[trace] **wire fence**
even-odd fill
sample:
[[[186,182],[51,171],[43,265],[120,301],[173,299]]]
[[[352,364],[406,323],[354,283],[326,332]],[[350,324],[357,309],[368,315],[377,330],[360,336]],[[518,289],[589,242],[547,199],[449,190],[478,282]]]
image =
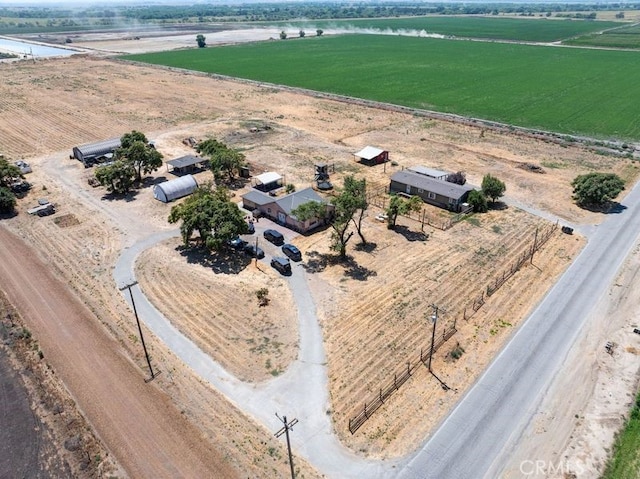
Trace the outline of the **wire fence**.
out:
[[[505,270],[490,284],[486,288],[486,292],[487,296],[491,296],[528,261],[532,261],[534,254],[544,245],[557,229],[558,223],[556,222],[555,224],[541,230],[536,230],[536,235],[533,243],[524,251],[520,254],[518,258],[509,268]]]
[[[423,229],[427,225],[443,231],[447,230],[466,217],[472,212],[472,207],[466,207],[457,214],[447,218],[435,218],[430,215],[424,207],[418,211],[410,211],[402,216],[421,223]],[[366,198],[369,205],[370,204],[385,211],[390,201],[388,189],[385,187],[367,188]]]
[[[353,434],[367,421],[369,417],[383,405],[385,401],[403,385],[411,376],[417,367],[425,364],[429,357],[433,355],[449,338],[455,334],[457,330],[455,326],[449,327],[445,327],[441,335],[438,336],[433,345],[433,350],[431,351],[431,346],[425,349],[421,349],[419,354],[414,361],[409,360],[400,372],[394,373],[393,380],[389,380],[384,386],[380,387],[378,392],[369,401],[364,403],[361,411],[353,417],[349,419],[349,431]]]
[[[394,373],[393,380],[387,381],[369,401],[365,402],[361,410],[348,421],[349,430],[353,435],[384,403],[395,392],[407,381],[418,366],[423,363],[431,356],[450,338],[457,332],[455,320],[452,327],[445,327],[443,332],[434,343],[432,352],[430,347],[420,350],[420,354],[413,362],[409,360],[401,371]],[[486,297],[485,290],[481,291],[480,295],[474,298],[469,309],[464,307],[462,316],[464,320],[469,320],[485,303],[485,299],[494,293],[528,261],[532,259],[535,252],[539,250],[549,239],[557,229],[558,223],[537,231],[534,241],[518,258],[514,263],[486,287]]]

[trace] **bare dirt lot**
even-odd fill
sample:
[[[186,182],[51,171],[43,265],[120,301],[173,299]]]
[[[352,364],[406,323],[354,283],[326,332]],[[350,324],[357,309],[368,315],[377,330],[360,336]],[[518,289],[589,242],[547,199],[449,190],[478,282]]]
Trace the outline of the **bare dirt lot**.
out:
[[[114,286],[111,271],[120,251],[151,231],[170,228],[166,221],[170,207],[153,200],[149,186],[124,200],[115,200],[86,184],[92,172],[68,157],[72,146],[118,136],[134,129],[147,133],[167,159],[194,152],[181,139],[213,137],[243,150],[254,171],[277,171],[299,188],[310,185],[315,161],[335,164],[334,183],[348,174],[365,177],[372,187],[386,186],[391,172],[418,164],[450,171],[465,170],[469,183],[479,185],[484,174],[491,173],[506,182],[508,199],[546,211],[576,225],[597,223],[601,215],[577,208],[571,201],[571,180],[578,174],[593,171],[615,171],[631,182],[638,174],[633,162],[589,153],[577,147],[559,145],[412,116],[315,98],[271,88],[89,57],[0,65],[0,152],[11,159],[27,159],[35,169],[28,177],[35,189],[19,202],[20,215],[2,222],[25,239],[91,310],[141,368],[144,364],[130,312]],[[551,224],[514,207],[473,217],[444,232],[403,218],[396,233],[373,218],[380,211],[373,207],[365,224],[365,235],[376,247],[355,251],[356,237],[349,245],[350,263],[334,263],[328,247],[328,231],[293,240],[303,251],[306,266],[314,271],[310,282],[324,331],[330,376],[332,418],[338,435],[349,447],[367,456],[392,457],[410,451],[451,407],[584,244],[582,237],[554,234],[530,264],[522,268],[467,321],[463,311],[533,240],[536,228],[548,228]],[[266,276],[247,266],[236,272],[217,273],[208,267],[186,261],[175,240],[147,251],[138,262],[140,281],[160,309],[233,373],[248,380],[262,380],[285,369],[296,353],[295,314],[289,313],[293,298],[272,273]],[[169,394],[176,406],[237,469],[256,477],[287,472],[282,445],[191,373],[153,337],[149,340],[154,361],[163,372],[156,386]],[[347,419],[409,358],[428,345],[427,322],[432,302],[445,310],[442,325],[457,321],[458,333],[436,354],[434,368],[453,389],[445,393],[425,371],[419,372],[353,436],[347,431]],[[366,167],[355,162],[352,153],[369,144],[390,150],[394,165]],[[60,205],[55,217],[37,218],[24,213],[41,195]],[[265,310],[258,309],[252,294],[267,281],[272,285],[273,303]],[[465,351],[457,362],[445,357],[458,342]],[[217,310],[222,327],[206,327],[212,310]],[[542,166],[544,175],[521,168],[522,162]],[[155,180],[173,177],[163,168],[153,175]],[[53,222],[56,216],[73,215],[75,221]],[[302,463],[306,478],[317,473]],[[269,125],[269,130],[251,131],[255,125]],[[276,307],[288,313],[276,316]],[[211,177],[202,172],[199,181]]]

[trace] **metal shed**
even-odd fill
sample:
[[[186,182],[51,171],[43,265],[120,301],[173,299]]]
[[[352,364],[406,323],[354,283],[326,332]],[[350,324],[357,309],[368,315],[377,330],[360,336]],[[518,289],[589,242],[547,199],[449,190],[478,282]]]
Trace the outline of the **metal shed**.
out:
[[[164,203],[166,203],[192,194],[198,186],[195,178],[191,175],[185,175],[185,176],[157,184],[153,189],[154,198]]]
[[[121,142],[120,138],[114,138],[112,139],[106,140],[99,142],[82,145],[73,148],[73,155],[72,157],[77,159],[83,163],[86,168],[94,164],[98,158],[113,154],[117,148],[121,147]]]
[[[190,168],[195,169],[197,165],[206,161],[208,161],[200,157],[192,155],[187,155],[168,161],[167,162],[167,171],[172,171],[176,173],[180,173],[185,172]],[[171,170],[168,168],[171,167]]]

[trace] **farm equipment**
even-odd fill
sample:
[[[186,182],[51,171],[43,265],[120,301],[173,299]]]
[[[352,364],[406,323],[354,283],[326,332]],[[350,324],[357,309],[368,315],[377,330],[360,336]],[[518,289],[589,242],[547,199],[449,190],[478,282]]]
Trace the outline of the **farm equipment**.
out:
[[[198,141],[193,137],[183,138],[182,143],[186,146],[188,146],[195,149],[198,143]]]

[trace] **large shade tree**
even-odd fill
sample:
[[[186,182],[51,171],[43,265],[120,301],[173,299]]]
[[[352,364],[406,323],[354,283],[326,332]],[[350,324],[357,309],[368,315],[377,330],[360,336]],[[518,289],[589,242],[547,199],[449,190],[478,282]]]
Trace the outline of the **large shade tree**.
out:
[[[8,187],[11,185],[13,178],[24,178],[20,170],[17,166],[12,164],[5,158],[0,158],[0,186]]]
[[[600,173],[594,172],[576,177],[571,184],[573,187],[573,197],[577,204],[581,206],[600,206],[616,198],[620,192],[624,190],[624,182],[618,175],[611,173]]]
[[[361,245],[366,245],[367,242],[362,232],[362,223],[369,205],[368,202],[366,192],[366,179],[357,179],[352,175],[348,175],[344,181],[344,188],[342,193],[343,199],[342,201],[350,203],[350,207],[355,211],[351,219],[361,240]]]
[[[207,184],[199,188],[181,204],[172,207],[169,218],[170,223],[182,222],[180,229],[183,241],[186,247],[190,244],[194,232],[197,232],[202,243],[209,249],[218,250],[225,246],[227,242],[237,236],[248,232],[248,226],[241,211],[235,203],[231,201],[228,191],[224,188],[211,189]]]
[[[422,208],[423,202],[419,196],[413,196],[409,198],[404,198],[398,195],[392,195],[390,201],[389,205],[386,210],[387,218],[387,225],[390,230],[395,228],[398,216],[407,214],[412,211],[418,211]]]
[[[16,198],[9,188],[0,185],[0,213],[5,214],[14,212],[16,204]]]
[[[141,182],[143,173],[148,174],[156,170],[162,166],[162,154],[150,145],[145,135],[138,131],[134,130],[126,134],[121,137],[121,147],[116,150],[115,154],[115,158],[130,164],[135,169],[135,182]]]
[[[118,160],[111,164],[98,167],[95,172],[95,177],[102,186],[106,187],[107,191],[117,194],[123,195],[128,193],[133,186],[136,174],[134,167],[129,162],[122,160]]]
[[[505,183],[490,174],[486,174],[483,178],[481,186],[482,191],[486,197],[490,198],[493,204],[499,198],[505,194],[506,188]]]
[[[225,179],[231,183],[240,172],[241,168],[246,167],[246,160],[244,154],[214,139],[208,139],[198,144],[196,148],[197,152],[209,158],[210,168],[214,175],[216,182],[221,182]]]

